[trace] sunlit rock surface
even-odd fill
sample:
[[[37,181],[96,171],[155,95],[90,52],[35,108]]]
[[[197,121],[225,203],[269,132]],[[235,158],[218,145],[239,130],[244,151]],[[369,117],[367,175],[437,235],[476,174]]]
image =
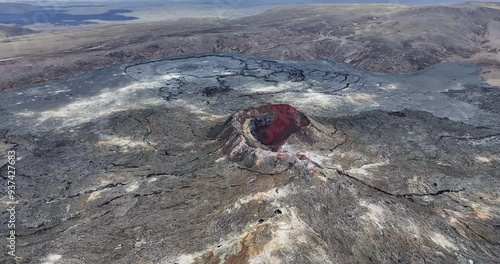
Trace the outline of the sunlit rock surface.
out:
[[[208,54],[109,68],[64,81],[0,94],[1,174],[6,175],[6,150],[14,148],[18,154],[16,183],[17,195],[17,263],[398,263],[499,263],[500,256],[500,89],[484,83],[475,67],[457,64],[441,64],[415,74],[395,76],[370,74],[336,62],[284,62],[232,55]],[[286,103],[298,111],[298,129],[285,126],[290,135],[277,139],[259,135],[258,126],[268,127],[272,122],[263,117],[245,129],[244,122],[230,124],[247,109]],[[4,193],[0,201],[6,210],[9,201]],[[1,263],[15,263],[10,257],[2,256]],[[2,222],[8,219],[8,212],[2,209]],[[4,223],[0,228],[5,235],[8,230]]]

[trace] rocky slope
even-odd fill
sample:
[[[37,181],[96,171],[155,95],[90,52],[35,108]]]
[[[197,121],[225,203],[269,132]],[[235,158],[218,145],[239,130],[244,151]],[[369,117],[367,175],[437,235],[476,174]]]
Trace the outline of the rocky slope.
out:
[[[16,26],[6,26],[0,25],[0,38],[16,36],[18,36],[35,33],[35,31],[30,29],[25,28]]]

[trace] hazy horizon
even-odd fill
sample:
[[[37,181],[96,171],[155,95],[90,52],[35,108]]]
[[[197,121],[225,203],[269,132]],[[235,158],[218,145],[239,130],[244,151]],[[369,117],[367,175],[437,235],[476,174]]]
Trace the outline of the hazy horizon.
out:
[[[13,0],[2,0],[0,3],[25,3],[45,6],[65,4],[69,3],[73,4],[84,3],[114,4],[119,3],[125,3],[129,2],[138,5],[142,4],[146,5],[155,4],[155,5],[159,4],[163,5],[168,4],[184,5],[195,4],[208,5],[212,4],[217,5],[224,5],[237,7],[263,5],[277,5],[300,4],[306,4],[349,3],[369,3],[392,4],[415,5],[429,5],[452,4],[470,2],[488,2],[499,3],[500,0],[459,1],[457,0],[442,0],[438,1],[430,0],[422,0],[418,1],[414,0],[390,0],[386,1],[378,0],[359,0],[355,1],[349,0],[258,0],[249,2],[241,0],[190,0],[186,1],[180,0],[168,0],[164,1],[158,0],[145,0],[140,2],[129,0],[88,0],[84,1],[80,0],[30,0],[19,1]]]

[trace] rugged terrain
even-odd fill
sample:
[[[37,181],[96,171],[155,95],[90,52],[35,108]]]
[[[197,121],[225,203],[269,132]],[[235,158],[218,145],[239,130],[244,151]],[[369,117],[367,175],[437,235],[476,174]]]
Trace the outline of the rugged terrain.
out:
[[[108,68],[50,84],[2,92],[0,98],[1,174],[6,176],[5,154],[9,148],[17,151],[17,263],[332,263],[500,263],[500,111],[500,90],[485,83],[474,66],[454,63],[440,64],[414,74],[400,75],[380,75],[364,72],[342,63],[319,61],[310,62],[280,61],[228,54],[209,54],[181,57]],[[293,136],[275,152],[237,139],[241,130],[231,128],[227,118],[240,110],[268,104],[291,104],[312,121],[303,132],[311,135],[309,142]],[[4,194],[0,202],[5,209],[11,205]],[[13,258],[3,255],[0,263],[14,263]],[[3,235],[8,231],[5,222],[0,228]],[[2,219],[8,219],[8,212],[2,209]]]
[[[15,32],[31,34],[0,38],[0,172],[3,181],[0,234],[8,236],[9,207],[16,206],[16,258],[7,255],[7,249],[0,257],[0,263],[166,263],[465,263],[500,263],[500,91],[499,87],[500,5],[471,3],[451,6],[413,7],[397,5],[319,5],[278,7],[261,14],[237,19],[203,18],[109,26],[70,32],[49,33]],[[16,151],[15,204],[8,197],[8,150]]]
[[[110,26],[92,29],[54,34],[43,33],[2,39],[0,43],[0,70],[3,74],[0,84],[1,90],[58,80],[115,64],[145,61],[185,54],[199,54],[209,52],[222,52],[243,53],[266,58],[303,60],[332,59],[349,63],[367,71],[379,73],[405,73],[414,72],[437,63],[448,61],[469,62],[481,67],[483,76],[493,85],[499,85],[499,68],[500,5],[492,3],[478,4],[470,3],[461,5],[448,6],[411,7],[399,5],[311,5],[278,7],[261,14],[232,20],[214,18],[192,19]]]

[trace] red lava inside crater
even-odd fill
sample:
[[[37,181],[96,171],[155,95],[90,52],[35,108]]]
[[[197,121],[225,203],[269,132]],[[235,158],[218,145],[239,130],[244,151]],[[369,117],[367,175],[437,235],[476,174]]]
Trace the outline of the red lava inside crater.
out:
[[[310,123],[309,119],[303,114],[291,106],[286,104],[280,104],[278,105],[267,105],[256,109],[258,114],[254,117],[254,121],[250,125],[253,136],[260,142],[265,145],[270,147],[272,151],[277,151],[286,141],[291,134],[298,132],[301,128],[309,125]]]

